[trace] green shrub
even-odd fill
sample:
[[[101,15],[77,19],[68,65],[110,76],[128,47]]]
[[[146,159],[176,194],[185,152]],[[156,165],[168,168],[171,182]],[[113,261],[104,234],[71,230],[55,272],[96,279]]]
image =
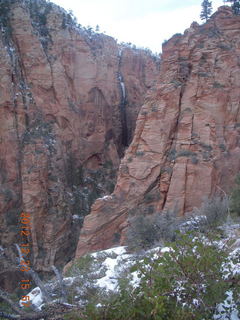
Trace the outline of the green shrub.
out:
[[[70,312],[64,315],[63,319],[66,320],[79,320],[83,318],[80,318],[80,315],[78,311],[73,310],[73,311]]]
[[[156,106],[152,106],[151,111],[153,112],[157,112],[158,111],[158,107]]]
[[[196,153],[189,150],[181,150],[177,153],[177,157],[191,157],[196,156]]]
[[[110,169],[112,169],[113,165],[113,162],[110,160],[103,163],[103,168]]]
[[[237,284],[240,279],[238,274],[233,276],[231,264],[228,259],[228,255],[227,251],[214,245],[214,242],[207,241],[195,234],[187,234],[180,237],[177,243],[172,244],[168,251],[156,253],[149,255],[138,262],[130,270],[137,273],[139,280],[139,284],[134,288],[131,283],[127,278],[121,280],[119,284],[119,288],[118,292],[112,294],[101,301],[98,307],[89,304],[86,310],[86,319],[105,320],[193,320],[212,319],[217,314],[216,305],[224,301],[226,297],[227,290],[231,290],[235,301],[236,301],[240,292],[240,288]],[[226,308],[226,313],[231,312],[231,307]]]
[[[176,149],[170,149],[167,153],[167,157],[169,161],[171,161],[175,160],[177,156],[177,152]]]
[[[191,158],[191,162],[194,164],[198,164],[199,161],[197,157],[196,156],[192,156]]]
[[[214,314],[216,304],[222,302],[225,297],[225,293],[232,285],[231,280],[229,283],[223,279],[222,267],[223,263],[227,263],[227,252],[219,249],[212,244],[203,244],[203,240],[194,238],[190,235],[184,235],[177,242],[172,245],[172,250],[154,259],[147,259],[137,267],[140,272],[142,279],[139,292],[144,292],[144,296],[146,303],[151,305],[151,313],[154,319],[210,319]],[[236,286],[234,289],[235,297],[239,291]],[[182,304],[186,304],[184,308],[179,304],[179,300]]]
[[[167,174],[171,175],[173,171],[173,168],[171,167],[164,167],[162,168],[161,169],[161,174],[167,173]]]
[[[219,48],[226,51],[229,51],[233,48],[225,43],[218,43],[217,46]]]
[[[182,82],[178,80],[175,79],[170,82],[170,83],[174,85],[175,88],[177,88],[182,85]]]
[[[89,273],[93,267],[92,267],[94,260],[93,256],[87,255],[76,260],[73,265],[69,268],[66,274],[66,276],[76,276],[82,274]]]
[[[154,189],[153,189],[145,194],[144,199],[144,203],[149,203],[160,200],[161,197],[160,194],[159,190],[156,188]]]
[[[225,88],[223,87],[225,86],[220,83],[215,81],[213,84],[213,87],[216,88]]]
[[[198,75],[199,77],[208,78],[210,77],[210,74],[206,72],[198,72]]]
[[[211,159],[211,153],[208,151],[204,151],[203,150],[202,155],[203,160],[208,161]]]
[[[136,154],[136,156],[141,157],[145,154],[144,153],[143,151],[137,151]]]
[[[225,144],[219,144],[219,147],[223,152],[227,150],[225,149],[227,149]]]
[[[12,35],[12,27],[10,21],[11,3],[11,1],[7,0],[3,1],[0,1],[0,26],[2,30],[3,39],[8,43],[9,43],[9,39]]]
[[[206,144],[202,142],[200,142],[199,145],[204,149],[209,152],[213,150],[211,149],[213,149],[211,145]]]

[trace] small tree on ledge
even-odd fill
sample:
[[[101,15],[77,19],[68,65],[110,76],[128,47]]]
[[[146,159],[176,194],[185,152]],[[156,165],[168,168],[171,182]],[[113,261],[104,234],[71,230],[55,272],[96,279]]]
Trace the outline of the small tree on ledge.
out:
[[[240,0],[224,0],[224,4],[225,3],[227,2],[232,3],[232,7],[234,14],[239,15],[240,15]]]
[[[212,2],[208,0],[203,0],[203,1],[201,5],[202,5],[202,10],[200,16],[201,20],[203,20],[207,21],[212,12]]]

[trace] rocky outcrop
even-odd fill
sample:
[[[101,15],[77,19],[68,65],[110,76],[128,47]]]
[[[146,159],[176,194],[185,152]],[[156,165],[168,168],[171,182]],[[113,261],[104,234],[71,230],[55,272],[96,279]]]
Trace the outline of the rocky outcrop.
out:
[[[83,216],[89,212],[90,205],[98,197],[113,191],[119,160],[131,140],[138,112],[143,102],[144,93],[151,87],[158,74],[159,59],[142,50],[137,50],[118,44],[113,38],[78,27],[71,16],[56,5],[45,1],[11,0],[0,3],[1,36],[0,41],[0,122],[0,223],[1,245],[5,247],[21,240],[19,233],[19,216],[22,211],[31,213],[31,236],[29,240],[32,246],[32,265],[36,270],[48,271],[51,264],[64,265],[74,254]]]
[[[154,91],[149,95],[138,116],[136,128],[133,140],[121,162],[116,186],[112,195],[106,198],[96,200],[89,215],[85,219],[78,246],[76,258],[87,252],[107,248],[119,243],[124,243],[124,233],[126,229],[129,214],[153,213],[175,208],[180,215],[186,214],[194,208],[200,205],[204,197],[208,197],[221,190],[229,192],[235,176],[239,171],[240,167],[240,40],[239,32],[240,26],[240,16],[234,16],[229,7],[221,7],[206,24],[199,26],[196,22],[182,35],[176,35],[163,45],[163,51],[159,81]]]

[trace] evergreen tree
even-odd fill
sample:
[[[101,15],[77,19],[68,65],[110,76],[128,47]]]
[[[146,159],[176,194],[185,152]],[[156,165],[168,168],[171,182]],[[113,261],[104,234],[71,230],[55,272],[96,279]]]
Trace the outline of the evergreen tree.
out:
[[[232,8],[234,13],[238,15],[240,15],[240,0],[225,0],[224,3],[227,2],[232,3]]]
[[[203,0],[202,5],[202,10],[200,16],[201,20],[203,20],[207,21],[212,12],[212,2],[208,0]]]

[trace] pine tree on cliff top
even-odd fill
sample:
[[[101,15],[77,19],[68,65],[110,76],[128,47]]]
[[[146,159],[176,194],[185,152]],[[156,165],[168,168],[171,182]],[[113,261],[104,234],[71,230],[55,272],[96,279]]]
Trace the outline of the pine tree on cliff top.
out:
[[[203,20],[207,21],[212,12],[212,2],[208,0],[204,0],[201,5],[202,5],[202,10],[200,16],[201,20]]]
[[[240,15],[240,0],[225,0],[224,3],[227,2],[233,3],[232,4],[232,8],[234,13],[238,15]]]

